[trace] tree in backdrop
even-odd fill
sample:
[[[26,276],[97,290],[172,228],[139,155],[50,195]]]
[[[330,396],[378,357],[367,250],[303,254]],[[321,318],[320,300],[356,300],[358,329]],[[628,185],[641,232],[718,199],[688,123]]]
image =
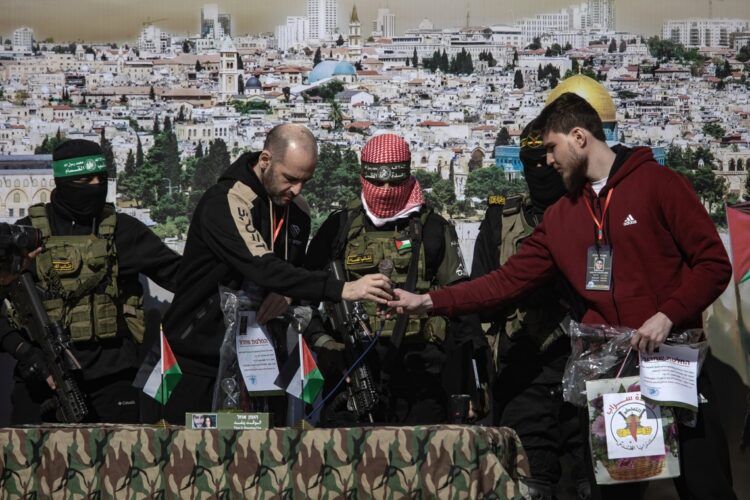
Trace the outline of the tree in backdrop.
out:
[[[436,172],[432,172],[425,169],[416,169],[413,173],[420,185],[423,190],[430,190],[439,179],[441,179],[440,175]]]
[[[102,127],[100,138],[100,146],[102,150],[102,155],[104,156],[107,168],[107,174],[108,178],[113,179],[117,178],[117,173],[115,160],[111,142],[105,136],[105,129],[106,128]]]
[[[489,196],[494,195],[510,196],[523,193],[527,191],[526,183],[521,179],[508,180],[508,174],[501,169],[496,167],[488,167],[475,170],[469,173],[466,182],[464,191],[466,198],[473,200],[479,200],[475,203],[481,208],[486,208],[487,200]]]
[[[313,67],[318,65],[322,60],[321,50],[319,46],[314,53],[313,63]]]
[[[747,62],[750,58],[750,43],[748,43],[740,48],[736,55],[736,59],[741,62]]]
[[[344,208],[349,201],[359,197],[361,187],[359,179],[360,167],[356,153],[348,148],[329,143],[321,143],[315,174],[306,184],[304,190],[304,195],[311,207],[311,217],[313,221],[313,232],[332,211]]]
[[[68,139],[61,132],[60,128],[58,128],[55,135],[51,138],[45,137],[43,140],[41,145],[36,147],[33,154],[52,154],[55,148]]]
[[[207,189],[212,186],[230,165],[230,156],[225,142],[221,139],[216,139],[210,143],[207,153],[201,158],[197,162],[191,184],[191,190],[188,198],[187,207],[187,212],[190,218],[200,198]]]
[[[612,38],[608,47],[608,53],[613,53],[617,52],[618,48],[616,40],[613,38]]]
[[[452,181],[444,179],[438,176],[429,189],[423,188],[425,201],[434,211],[441,213],[448,213],[450,217],[454,211],[453,206],[456,202],[456,198],[454,185]]]
[[[442,53],[440,56],[440,62],[438,66],[440,70],[444,73],[448,72],[450,68],[450,65],[449,58],[445,49],[443,49]]]
[[[418,67],[418,57],[416,49],[416,46],[413,50],[413,53],[411,61],[413,67],[416,68]]]
[[[495,158],[495,151],[496,147],[501,146],[505,146],[510,145],[511,141],[510,135],[506,127],[501,127],[497,134],[491,154],[491,158]]]
[[[524,86],[524,82],[523,75],[520,69],[516,69],[514,76],[514,88],[519,89],[523,88]]]
[[[190,53],[190,45],[188,40],[184,40],[182,43],[182,52],[188,54],[186,53]]]
[[[154,143],[144,157],[142,145],[139,136],[132,169],[126,167],[120,176],[118,190],[124,199],[133,200],[138,206],[153,209],[158,206],[162,197],[182,191],[182,184],[184,180],[181,176],[182,171],[176,137],[170,123],[165,123],[168,127],[154,137]],[[185,207],[183,202],[182,208],[183,212]]]
[[[702,129],[703,133],[712,137],[715,139],[720,139],[725,136],[726,131],[722,126],[717,123],[706,123]]]
[[[725,179],[715,175],[714,170],[716,166],[715,159],[709,148],[698,147],[694,150],[687,148],[683,150],[680,146],[672,145],[668,149],[665,161],[666,165],[681,174],[688,179],[702,203],[706,206],[714,221],[721,221],[724,216],[724,202],[727,198],[728,190]]]
[[[343,125],[343,121],[344,117],[342,109],[339,103],[334,100],[330,100],[330,109],[328,118],[333,122],[333,129],[338,130],[342,129]]]
[[[155,91],[153,86],[150,86],[149,93],[149,99],[153,101],[155,101],[156,97],[155,95]]]
[[[124,198],[129,199],[127,195],[132,189],[129,183],[133,182],[136,178],[136,165],[135,156],[132,149],[129,149],[123,171],[118,174],[117,193]]]
[[[668,39],[662,39],[656,35],[647,39],[647,44],[650,54],[659,61],[664,62],[675,60],[679,62],[688,64],[693,63],[701,63],[706,59],[698,52],[697,48],[693,48],[687,49],[681,44]]]
[[[339,36],[337,40],[336,41],[336,45],[339,47],[343,46],[345,42],[341,33]]]
[[[492,51],[482,51],[479,56],[479,60],[487,62],[488,67],[495,67],[497,64],[497,62],[494,58],[491,52]]]
[[[137,136],[137,144],[135,160],[135,166],[136,170],[142,167],[144,163],[144,154],[141,141],[139,136]]]
[[[338,93],[343,91],[345,89],[343,83],[338,80],[334,79],[317,88],[318,89],[312,89],[317,91],[317,95],[321,97],[325,101],[332,101]],[[314,95],[314,91],[312,94]]]
[[[200,60],[197,59],[195,64],[194,69],[197,72],[201,72],[203,69],[202,64],[201,66]]]
[[[619,47],[619,52],[622,53],[626,52],[627,48],[627,45],[625,40],[623,38],[620,42]]]
[[[156,235],[162,239],[173,237],[183,238],[187,233],[190,221],[187,216],[183,215],[175,217],[168,217],[166,221],[155,226],[152,230]]]
[[[235,100],[230,103],[235,109],[238,112],[242,114],[249,114],[258,111],[262,111],[266,114],[272,114],[272,109],[270,105],[267,101],[263,100],[245,100],[243,101]]]

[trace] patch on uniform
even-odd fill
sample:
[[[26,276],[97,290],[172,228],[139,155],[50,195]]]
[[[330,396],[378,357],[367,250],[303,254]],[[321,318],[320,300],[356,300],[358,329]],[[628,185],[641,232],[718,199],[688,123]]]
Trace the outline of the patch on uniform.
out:
[[[347,256],[346,263],[347,265],[374,264],[374,257],[371,253],[366,255],[351,255]]]
[[[57,272],[69,272],[74,270],[74,265],[72,261],[66,260],[52,260],[52,266],[53,270]]]
[[[488,197],[488,204],[491,205],[504,205],[506,201],[506,200],[505,196],[499,195],[492,195]]]
[[[412,241],[408,238],[403,239],[395,239],[395,247],[399,254],[404,254],[408,252],[408,251],[412,249]]]

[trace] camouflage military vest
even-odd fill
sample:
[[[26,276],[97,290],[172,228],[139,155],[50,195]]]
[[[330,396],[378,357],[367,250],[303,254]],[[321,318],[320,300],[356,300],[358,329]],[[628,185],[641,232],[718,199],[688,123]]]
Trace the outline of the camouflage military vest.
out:
[[[395,287],[403,286],[406,280],[410,262],[412,257],[412,247],[408,228],[400,231],[394,230],[366,230],[365,225],[365,214],[358,200],[347,208],[353,216],[345,232],[346,241],[343,253],[343,258],[348,280],[355,280],[367,274],[377,273],[379,263],[384,259],[390,259],[394,265],[391,280]],[[410,317],[404,336],[407,341],[419,339],[436,342],[441,342],[445,337],[446,324],[443,318]],[[424,293],[430,290],[430,280],[426,273],[425,254],[424,245],[420,245],[416,285],[414,292]],[[385,321],[381,335],[385,337],[391,336],[396,323],[396,319]],[[372,302],[364,302],[365,308],[370,318],[376,318],[376,304]],[[423,209],[419,216],[423,227],[428,216],[433,212],[429,209]]]
[[[51,320],[61,321],[69,330],[72,340],[78,342],[112,338],[118,335],[118,321],[122,321],[137,342],[142,342],[144,327],[142,288],[139,283],[131,286],[132,290],[118,290],[118,265],[114,234],[116,223],[115,207],[108,203],[102,212],[103,218],[98,228],[98,234],[74,236],[53,236],[44,204],[37,204],[29,208],[31,224],[42,232],[45,250],[36,260],[37,273],[40,284],[48,293],[44,305]]]
[[[518,308],[510,313],[506,319],[505,331],[511,338],[523,334],[532,338],[542,352],[555,340],[565,333],[559,325],[565,319],[567,312],[554,293],[549,293],[547,288],[533,293],[546,293],[550,298],[542,300],[533,300],[534,306],[529,304],[533,301],[525,298],[518,304]],[[524,214],[526,208],[530,207],[530,201],[527,196],[515,196],[507,199],[502,211],[502,233],[499,248],[499,265],[504,265],[511,256],[516,254],[522,243],[533,231],[534,227],[529,224]]]

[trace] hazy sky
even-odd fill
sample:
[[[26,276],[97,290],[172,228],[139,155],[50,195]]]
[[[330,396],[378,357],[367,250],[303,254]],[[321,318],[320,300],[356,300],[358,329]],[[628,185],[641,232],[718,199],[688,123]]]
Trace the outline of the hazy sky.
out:
[[[148,19],[167,18],[154,24],[175,34],[197,33],[201,6],[205,3],[219,3],[220,11],[232,14],[235,33],[240,34],[274,30],[275,26],[284,22],[286,15],[306,15],[306,0],[224,0],[207,2],[202,0],[0,0],[0,36],[9,37],[15,28],[25,25],[32,27],[38,40],[53,36],[55,40],[118,41],[136,40],[142,22]],[[551,12],[576,2],[557,0],[339,0],[339,26],[345,31],[352,5],[356,3],[364,34],[369,34],[377,7],[388,6],[396,14],[397,33],[416,26],[422,18],[427,17],[438,27],[464,26],[468,6],[471,12],[471,25],[510,24],[517,18],[545,12]],[[650,35],[660,33],[662,20],[695,16],[707,17],[709,0],[615,0],[617,28]],[[750,0],[713,0],[714,17],[736,17],[750,20]]]

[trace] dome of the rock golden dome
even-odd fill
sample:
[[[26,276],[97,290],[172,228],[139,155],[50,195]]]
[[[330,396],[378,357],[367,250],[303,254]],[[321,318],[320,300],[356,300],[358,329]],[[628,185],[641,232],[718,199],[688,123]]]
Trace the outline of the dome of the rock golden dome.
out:
[[[584,98],[597,111],[603,123],[616,122],[616,111],[614,103],[611,97],[605,88],[597,81],[585,75],[579,74],[570,77],[560,82],[552,91],[547,98],[545,105],[549,104],[562,94],[568,92],[572,92]]]

